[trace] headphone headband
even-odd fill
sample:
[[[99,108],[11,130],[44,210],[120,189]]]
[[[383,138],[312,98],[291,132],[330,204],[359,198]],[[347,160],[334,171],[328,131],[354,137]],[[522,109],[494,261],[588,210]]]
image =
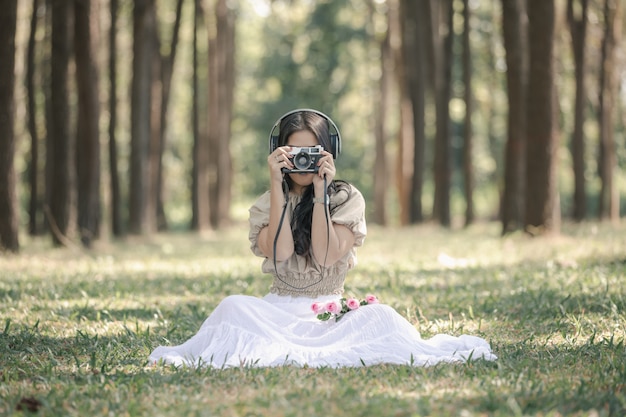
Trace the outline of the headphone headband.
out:
[[[301,112],[308,112],[316,114],[327,120],[329,127],[331,149],[329,150],[335,159],[337,158],[341,151],[341,137],[339,129],[330,117],[318,110],[307,108],[300,108],[288,112],[281,116],[275,123],[270,131],[269,140],[269,152],[272,153],[278,146],[279,132],[275,134],[277,128],[278,130],[283,119],[293,114]]]

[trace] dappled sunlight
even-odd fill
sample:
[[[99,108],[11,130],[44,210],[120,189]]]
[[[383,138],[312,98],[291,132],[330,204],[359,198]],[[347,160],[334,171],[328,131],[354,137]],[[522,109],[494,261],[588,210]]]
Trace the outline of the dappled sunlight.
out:
[[[438,365],[426,368],[383,366],[338,370],[289,367],[273,369],[186,370],[148,365],[147,356],[157,345],[181,343],[193,335],[223,298],[232,294],[265,295],[272,281],[261,273],[262,259],[252,255],[243,223],[223,233],[165,235],[106,243],[96,252],[71,249],[49,249],[46,243],[29,246],[23,255],[0,257],[0,318],[0,362],[24,364],[4,369],[5,392],[30,391],[23,381],[45,379],[44,392],[60,380],[81,378],[106,382],[114,393],[113,378],[142,379],[149,393],[158,392],[155,408],[169,404],[162,396],[183,396],[194,403],[189,410],[239,401],[241,412],[262,407],[268,412],[306,395],[340,401],[348,395],[353,407],[383,412],[385,401],[392,401],[420,415],[447,411],[449,407],[485,410],[500,407],[532,409],[534,401],[549,401],[556,396],[571,398],[571,389],[578,390],[589,398],[613,398],[607,387],[625,375],[623,353],[626,335],[625,228],[585,225],[557,237],[532,239],[522,234],[501,238],[496,224],[487,224],[460,231],[444,230],[428,225],[399,229],[372,228],[359,254],[359,264],[347,275],[346,292],[353,295],[373,293],[407,319],[427,339],[437,334],[480,336],[488,341],[498,358],[496,362],[473,361],[464,365]],[[311,415],[325,411],[309,401],[305,407]],[[209,386],[221,395],[209,398],[201,393]],[[98,385],[86,385],[94,391]]]

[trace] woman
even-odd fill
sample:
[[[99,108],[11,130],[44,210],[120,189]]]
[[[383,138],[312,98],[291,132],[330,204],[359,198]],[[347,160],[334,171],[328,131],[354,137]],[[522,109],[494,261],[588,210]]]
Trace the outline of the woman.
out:
[[[316,367],[362,366],[382,363],[424,366],[442,362],[458,362],[473,358],[495,359],[487,342],[477,337],[438,335],[428,340],[421,339],[419,332],[405,319],[389,306],[378,304],[372,296],[369,305],[361,306],[352,300],[352,312],[339,312],[346,274],[356,263],[356,248],[362,244],[366,234],[365,203],[361,193],[352,185],[335,179],[336,172],[334,161],[341,149],[341,138],[336,125],[325,114],[309,109],[299,109],[288,113],[279,119],[270,133],[270,154],[267,159],[270,176],[270,189],[251,206],[249,239],[253,253],[263,258],[262,271],[274,277],[269,294],[262,298],[238,295],[226,297],[204,322],[198,333],[182,345],[170,347],[158,347],[150,356],[150,360],[180,365],[225,367],[246,365],[261,366],[294,365]]]

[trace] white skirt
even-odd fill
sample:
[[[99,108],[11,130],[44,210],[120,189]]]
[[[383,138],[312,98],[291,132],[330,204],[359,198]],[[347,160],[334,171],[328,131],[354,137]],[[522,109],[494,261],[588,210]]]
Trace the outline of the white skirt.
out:
[[[424,341],[416,328],[389,306],[382,304],[366,305],[347,313],[339,320],[319,321],[311,309],[311,304],[315,301],[325,302],[338,299],[338,296],[323,296],[316,299],[269,294],[262,298],[239,295],[230,296],[224,299],[209,316],[195,335],[179,346],[159,346],[150,354],[150,361],[195,367],[200,366],[209,366],[217,368],[247,366],[269,367],[287,365],[318,367],[354,367],[378,364],[394,364],[420,366],[428,366],[443,362],[460,362],[481,358],[488,360],[496,359],[487,342],[479,337],[464,335],[457,337],[441,334]]]

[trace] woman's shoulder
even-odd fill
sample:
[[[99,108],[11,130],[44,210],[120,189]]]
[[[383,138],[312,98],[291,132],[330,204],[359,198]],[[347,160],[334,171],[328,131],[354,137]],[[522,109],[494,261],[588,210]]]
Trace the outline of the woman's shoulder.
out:
[[[335,191],[331,199],[331,204],[335,203],[334,204],[338,206],[346,204],[352,205],[356,204],[358,205],[365,204],[363,195],[362,194],[357,187],[350,183],[345,181],[337,181],[335,187]]]
[[[270,191],[268,190],[259,196],[252,205],[249,209],[250,216],[257,216],[263,213],[269,212],[270,204]]]
[[[270,200],[270,193],[269,189],[258,196],[253,205],[262,205],[269,204]]]

